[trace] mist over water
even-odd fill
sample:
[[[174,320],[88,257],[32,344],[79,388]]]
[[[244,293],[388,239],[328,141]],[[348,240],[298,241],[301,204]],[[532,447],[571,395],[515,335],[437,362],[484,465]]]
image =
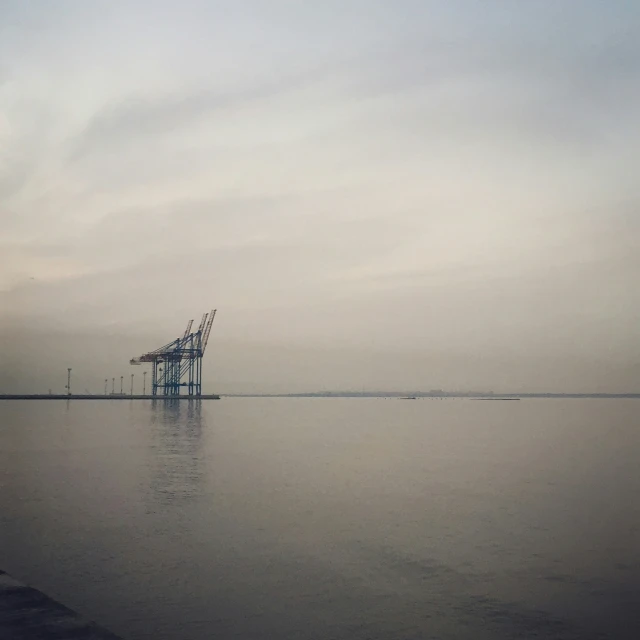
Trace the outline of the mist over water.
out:
[[[129,640],[202,640],[210,638],[436,638],[505,639],[538,637],[564,639],[637,638],[640,631],[640,508],[638,400],[533,400],[505,403],[464,400],[306,399],[225,399],[215,402],[13,402],[0,404],[0,567]]]

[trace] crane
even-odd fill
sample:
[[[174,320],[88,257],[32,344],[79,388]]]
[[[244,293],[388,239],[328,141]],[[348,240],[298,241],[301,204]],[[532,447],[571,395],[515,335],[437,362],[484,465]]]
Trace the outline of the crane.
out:
[[[202,362],[217,309],[211,311],[204,313],[197,331],[192,331],[194,320],[189,320],[183,335],[153,351],[148,352],[130,360],[130,365],[141,365],[147,363],[152,364],[152,395],[179,396],[183,387],[190,396],[202,396]]]

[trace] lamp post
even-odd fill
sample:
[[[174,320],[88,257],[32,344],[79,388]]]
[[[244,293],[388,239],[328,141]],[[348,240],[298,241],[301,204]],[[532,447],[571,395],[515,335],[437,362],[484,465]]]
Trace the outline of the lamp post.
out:
[[[146,379],[147,371],[144,371],[143,374],[143,395],[146,395]]]
[[[130,395],[133,396],[133,387],[134,379],[134,375],[132,372],[131,377],[131,382]]]
[[[120,395],[123,395],[123,376],[120,376],[121,385],[120,388]]]
[[[105,379],[104,381],[105,385],[104,387],[104,391],[105,397],[107,394],[107,389],[108,379]]]
[[[70,396],[71,396],[71,373],[72,369],[70,368],[68,368],[68,375],[67,384],[65,388],[67,389],[67,395]]]
[[[116,377],[112,378],[112,395],[116,394],[115,393],[115,378]]]

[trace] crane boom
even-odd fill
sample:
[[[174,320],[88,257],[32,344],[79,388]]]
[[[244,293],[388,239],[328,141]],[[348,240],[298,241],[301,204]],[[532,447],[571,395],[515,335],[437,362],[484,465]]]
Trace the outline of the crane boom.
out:
[[[194,320],[192,318],[188,323],[182,339],[185,340],[188,336],[190,334],[191,328],[193,324]]]
[[[217,310],[215,309],[210,312],[208,321],[207,321],[202,340],[202,354],[205,351],[207,344],[212,325]]]
[[[207,320],[208,314],[209,316],[208,312],[205,312],[202,317],[198,330],[198,332],[201,336],[204,329]]]

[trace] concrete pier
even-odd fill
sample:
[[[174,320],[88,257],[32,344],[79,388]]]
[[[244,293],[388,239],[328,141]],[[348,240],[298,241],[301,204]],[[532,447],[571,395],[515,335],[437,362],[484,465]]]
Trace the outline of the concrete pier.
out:
[[[4,572],[0,570],[0,640],[122,640],[113,634],[84,619],[76,613],[38,591],[19,582]]]
[[[211,394],[196,396],[182,395],[178,396],[156,395],[143,395],[111,394],[107,395],[101,394],[75,394],[71,395],[61,394],[0,394],[0,400],[153,400],[157,401],[174,400],[188,401],[205,400],[220,400],[220,395]]]

